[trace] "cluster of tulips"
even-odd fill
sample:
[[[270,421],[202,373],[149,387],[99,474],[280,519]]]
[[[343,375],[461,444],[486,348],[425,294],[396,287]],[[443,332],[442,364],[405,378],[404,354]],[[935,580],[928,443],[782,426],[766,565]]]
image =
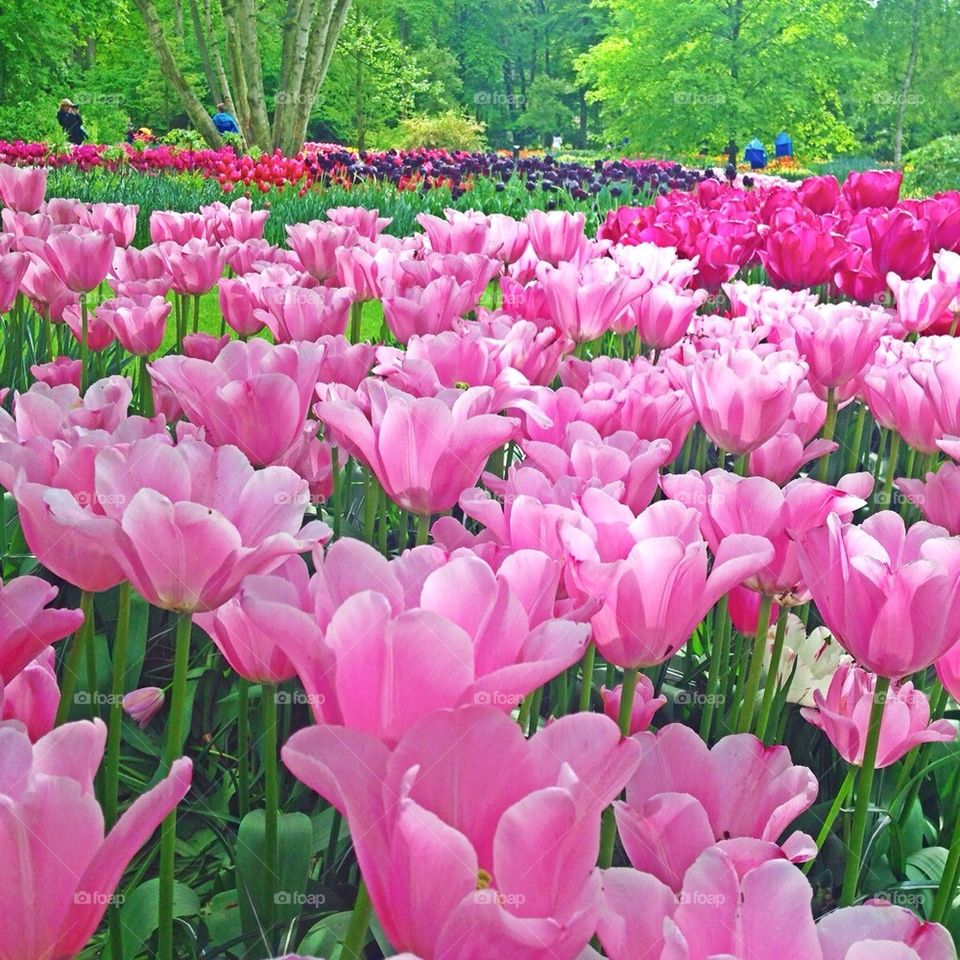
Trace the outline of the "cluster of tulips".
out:
[[[307,143],[297,156],[285,156],[279,151],[254,155],[239,153],[230,145],[214,149],[187,149],[161,144],[147,146],[86,144],[62,153],[41,142],[0,142],[0,162],[8,165],[117,171],[130,170],[142,173],[191,173],[217,180],[227,193],[236,189],[253,189],[264,193],[290,185],[304,192],[315,184],[389,183],[402,190],[429,190],[438,187],[450,188],[455,196],[468,189],[476,178],[493,178],[499,185],[519,177],[530,190],[566,191],[575,199],[584,200],[605,186],[637,196],[643,191],[691,190],[706,174],[667,161],[629,160],[598,161],[590,166],[575,162],[560,162],[550,156],[528,156],[519,158],[494,152],[472,152],[422,148],[414,150],[354,151],[337,144]]]
[[[153,213],[148,247],[132,248],[137,209],[44,199],[45,170],[0,166],[0,285],[5,409],[0,409],[0,483],[16,506],[18,534],[42,569],[0,585],[0,958],[47,960],[76,957],[90,939],[122,956],[125,932],[114,894],[129,862],[160,822],[157,957],[190,955],[173,904],[179,861],[176,807],[204,803],[191,778],[192,657],[213,644],[234,674],[236,814],[256,853],[252,880],[237,857],[237,900],[255,920],[243,956],[267,958],[299,946],[305,890],[335,867],[344,822],[356,900],[337,957],[373,957],[370,927],[406,960],[709,960],[957,960],[947,927],[960,871],[960,782],[927,824],[946,855],[921,913],[880,898],[873,866],[894,830],[901,839],[957,730],[945,713],[960,693],[960,465],[960,347],[951,335],[960,315],[957,197],[901,204],[887,173],[745,192],[719,183],[612,215],[596,239],[585,235],[583,214],[531,211],[524,220],[473,212],[419,217],[422,233],[396,239],[376,210],[331,208],[326,219],[289,226],[287,248],[262,239],[266,215],[242,200],[191,214]],[[167,614],[173,641],[166,686],[129,689],[126,664],[134,596]],[[120,759],[130,721],[163,723],[163,754],[151,787],[134,799],[120,781]],[[96,597],[116,596],[106,722],[76,707],[97,703]],[[315,795],[279,789],[288,773],[336,810],[324,842],[287,843]],[[785,743],[798,729],[830,756],[819,779]],[[884,303],[840,299],[883,268]],[[297,726],[281,745],[281,688],[298,690]],[[221,336],[199,330],[200,305],[216,292]],[[79,609],[53,608],[54,582],[80,596]],[[792,271],[833,263],[807,290]],[[876,771],[897,765],[895,789],[877,790]],[[173,347],[155,359],[172,324]]]

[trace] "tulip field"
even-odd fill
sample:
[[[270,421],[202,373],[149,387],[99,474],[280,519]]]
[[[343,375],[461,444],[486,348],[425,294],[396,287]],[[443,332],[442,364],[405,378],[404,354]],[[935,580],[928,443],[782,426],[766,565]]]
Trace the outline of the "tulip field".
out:
[[[0,960],[320,960],[957,960],[960,892],[960,192],[907,200],[892,169],[786,181],[685,171],[677,165],[507,166],[494,155],[342,156],[317,148],[275,174],[224,167],[227,152],[173,173],[84,147],[68,163],[23,144],[1,146],[0,205]],[[170,178],[183,203],[124,203]]]

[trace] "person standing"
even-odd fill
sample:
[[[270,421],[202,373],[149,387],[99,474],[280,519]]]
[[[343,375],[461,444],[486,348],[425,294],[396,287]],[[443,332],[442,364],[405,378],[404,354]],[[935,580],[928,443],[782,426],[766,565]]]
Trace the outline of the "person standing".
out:
[[[235,117],[227,111],[225,103],[217,103],[217,112],[212,116],[212,120],[219,134],[232,133],[240,134],[240,130]]]
[[[66,134],[67,139],[71,144],[80,145],[87,139],[87,133],[83,127],[82,117],[77,106],[68,97],[60,101],[57,117],[57,121]]]

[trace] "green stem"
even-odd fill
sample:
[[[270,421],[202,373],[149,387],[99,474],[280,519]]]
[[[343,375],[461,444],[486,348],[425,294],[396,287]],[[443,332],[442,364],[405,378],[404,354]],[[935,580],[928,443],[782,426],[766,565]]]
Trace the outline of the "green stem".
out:
[[[123,711],[122,702],[129,633],[131,602],[131,587],[129,582],[122,582],[119,588],[118,616],[112,660],[112,681],[106,761],[104,810],[105,826],[108,831],[116,822],[119,803],[119,768]],[[119,910],[119,906],[111,906],[109,920],[111,957],[122,958],[122,937]]]
[[[582,661],[581,674],[582,677],[579,700],[579,711],[584,712],[590,710],[590,705],[592,689],[592,679],[594,667],[596,651],[595,644],[591,641],[588,645]]]
[[[787,608],[784,604],[779,610],[774,644],[772,649],[756,732],[759,739],[765,742],[767,736],[770,717],[778,683],[779,669],[784,644],[788,613]]]
[[[69,642],[61,680],[61,693],[55,720],[57,727],[67,721],[73,701],[74,692],[81,662],[87,642],[88,633],[91,632],[93,615],[93,594],[84,591],[81,595],[80,607],[84,614],[84,620]]]
[[[153,400],[152,385],[147,367],[149,360],[148,355],[140,355],[139,362],[140,398],[142,415],[147,418],[152,418],[154,415],[154,405]]]
[[[376,478],[372,471],[368,471],[364,484],[365,488],[363,508],[363,540],[372,544],[379,499],[379,486]]]
[[[369,924],[372,914],[372,904],[364,881],[361,879],[358,888],[355,903],[341,949],[340,960],[361,960],[363,948],[366,941]]]
[[[600,847],[598,861],[598,866],[602,869],[608,869],[612,864],[617,832],[614,810],[612,804],[604,810],[602,817]]]
[[[954,899],[958,875],[960,871],[960,812],[955,820],[952,836],[945,865],[929,919],[933,922],[942,923]]]
[[[854,435],[848,450],[848,454],[845,467],[845,473],[853,473],[858,464],[867,411],[866,405],[861,402],[855,424]]]
[[[857,767],[850,765],[846,776],[832,804],[816,840],[817,852],[821,851],[846,799],[852,788],[856,775]],[[803,872],[808,875],[816,860],[816,856],[803,866]]]
[[[769,627],[769,622],[772,605],[772,596],[762,595],[753,649],[736,728],[738,733],[748,732],[752,723],[761,674]]]
[[[323,877],[333,877],[334,862],[343,818],[339,811],[334,809],[332,814],[330,830],[328,836],[323,862]]]
[[[181,613],[177,618],[173,677],[169,716],[163,755],[163,769],[168,772],[182,747],[184,732],[188,669],[189,665],[192,618],[191,613]],[[173,960],[173,902],[177,811],[175,807],[162,822],[161,835],[159,876],[158,933],[158,960]]]
[[[626,737],[630,736],[630,726],[632,711],[640,671],[636,668],[629,668],[624,671],[624,676],[621,691],[621,696],[618,719],[621,735]]]
[[[737,476],[746,477],[748,465],[748,456],[746,453],[735,458],[734,467],[734,472]]]
[[[714,628],[711,643],[711,651],[706,701],[701,719],[700,734],[704,742],[709,742],[715,708],[718,699],[721,676],[721,665],[728,657],[730,623],[728,615],[728,596],[724,594],[715,610],[714,624],[720,623],[720,632]]]
[[[88,359],[88,316],[87,295],[83,294],[80,301],[81,311],[81,337],[80,348],[81,370],[81,394],[85,393],[89,382]]]
[[[881,509],[890,509],[891,505],[891,495],[894,477],[897,471],[897,467],[901,442],[901,437],[899,433],[893,432],[891,436],[890,450],[884,480],[881,496],[879,501]]]
[[[249,771],[249,716],[248,712],[249,682],[241,677],[237,679],[237,696],[238,700],[237,713],[238,726],[237,731],[237,758],[238,806],[239,816],[242,820],[249,811],[250,776]]]
[[[196,334],[199,330],[200,300],[200,295],[195,294],[193,298],[193,319],[192,332]]]
[[[427,545],[430,533],[430,523],[431,517],[427,514],[420,514],[417,516],[416,539],[416,546]]]
[[[835,388],[829,388],[827,395],[827,412],[822,434],[822,438],[832,442],[835,430],[837,415],[837,404]],[[820,459],[818,477],[821,482],[826,482],[828,472],[830,455],[826,454]]]
[[[273,927],[275,912],[273,908],[279,880],[279,843],[278,839],[279,797],[277,716],[277,694],[275,685],[264,682],[261,686],[261,701],[263,728],[265,823],[264,843],[265,847],[264,881],[266,891],[265,902],[268,910],[264,925],[267,932]]]
[[[350,308],[350,315],[349,338],[351,343],[355,344],[359,342],[361,329],[363,301],[355,301]]]
[[[850,906],[856,897],[869,809],[883,713],[890,680],[885,677],[877,677],[862,765],[857,782],[857,793],[841,899],[841,906]]]

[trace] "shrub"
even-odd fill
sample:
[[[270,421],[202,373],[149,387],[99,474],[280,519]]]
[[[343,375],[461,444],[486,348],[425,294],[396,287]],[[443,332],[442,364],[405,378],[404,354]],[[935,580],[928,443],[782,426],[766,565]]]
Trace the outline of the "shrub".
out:
[[[435,115],[414,116],[401,121],[400,126],[401,146],[407,149],[419,147],[472,151],[481,149],[484,144],[485,124],[479,121],[451,110]]]
[[[943,191],[960,189],[960,135],[948,135],[935,140],[907,154],[904,160],[904,193],[911,195],[928,195]]]

